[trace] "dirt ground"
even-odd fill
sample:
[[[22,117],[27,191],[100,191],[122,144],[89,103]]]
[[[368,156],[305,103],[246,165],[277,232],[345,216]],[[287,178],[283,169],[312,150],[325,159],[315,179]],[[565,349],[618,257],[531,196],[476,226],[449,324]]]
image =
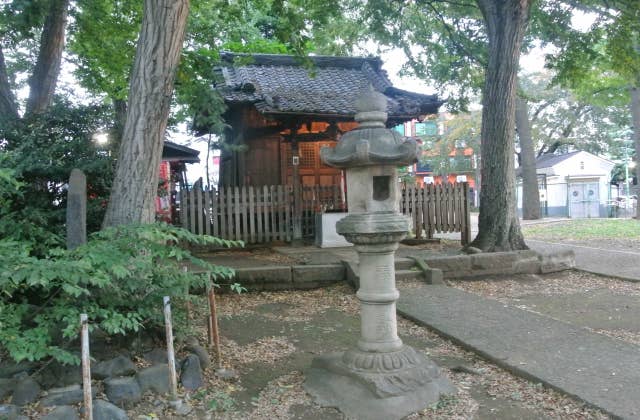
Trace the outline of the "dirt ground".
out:
[[[316,405],[303,389],[304,373],[315,356],[322,353],[345,350],[354,345],[359,333],[358,304],[352,289],[342,286],[302,292],[255,293],[219,296],[219,305],[224,365],[240,374],[237,379],[225,381],[215,377],[212,371],[207,372],[206,387],[194,393],[184,393],[183,397],[194,409],[187,419],[344,419],[337,410]],[[441,338],[435,334],[405,319],[399,319],[399,333],[404,342],[425,353],[439,364],[458,389],[457,394],[445,397],[436,404],[408,418],[463,419],[604,419],[606,415],[541,386],[516,377]],[[175,418],[162,399],[151,397],[128,412],[131,419]],[[201,323],[197,321],[196,331],[202,340],[207,339],[203,315]],[[205,306],[202,300],[199,309],[204,316]]]

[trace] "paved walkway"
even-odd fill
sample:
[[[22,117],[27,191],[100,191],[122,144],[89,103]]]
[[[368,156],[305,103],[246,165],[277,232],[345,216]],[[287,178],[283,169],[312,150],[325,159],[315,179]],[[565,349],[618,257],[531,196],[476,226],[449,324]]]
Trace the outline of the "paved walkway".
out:
[[[422,286],[404,290],[400,284],[401,294],[397,309],[401,314],[433,329],[497,364],[519,375],[550,386],[599,408],[618,418],[629,419],[640,417],[640,351],[638,347],[585,329],[446,286]]]

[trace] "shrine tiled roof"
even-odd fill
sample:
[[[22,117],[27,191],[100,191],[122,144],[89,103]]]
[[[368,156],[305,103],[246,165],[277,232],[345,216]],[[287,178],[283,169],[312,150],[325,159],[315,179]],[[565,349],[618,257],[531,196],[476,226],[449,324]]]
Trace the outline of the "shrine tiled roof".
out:
[[[170,142],[165,140],[163,145],[162,158],[163,161],[180,161],[186,163],[197,163],[201,161],[198,156],[200,152],[197,150],[176,143]]]
[[[363,91],[371,87],[387,96],[387,108],[390,119],[399,120],[407,120],[428,114],[437,113],[439,106],[443,103],[434,95],[427,95],[410,92],[393,87],[382,67],[382,61],[378,58],[322,56],[311,56],[303,60],[298,57],[286,55],[256,54],[237,54],[223,52],[221,56],[223,64],[216,70],[218,76],[215,87],[222,95],[227,104],[254,104],[257,110],[264,114],[289,114],[294,115],[307,114],[342,117],[351,117],[355,116],[354,100]]]

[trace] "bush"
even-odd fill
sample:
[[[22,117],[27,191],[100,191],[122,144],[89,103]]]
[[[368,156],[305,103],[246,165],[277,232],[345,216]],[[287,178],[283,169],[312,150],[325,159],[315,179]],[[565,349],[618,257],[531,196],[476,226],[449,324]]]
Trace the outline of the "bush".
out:
[[[0,227],[0,237],[11,237],[33,242],[33,253],[43,255],[49,247],[63,245],[66,204],[66,186],[72,168],[80,168],[87,177],[88,198],[87,207],[87,228],[89,232],[96,231],[100,228],[113,175],[114,160],[107,151],[98,149],[92,136],[99,130],[108,130],[111,118],[107,106],[74,106],[59,99],[46,113],[32,115],[27,118],[4,121],[0,126],[0,168],[10,168],[14,177],[22,186],[21,193],[13,197],[9,205],[3,207],[12,213],[11,217],[4,217]]]
[[[104,332],[115,335],[163,326],[162,296],[185,299],[189,288],[211,288],[207,276],[190,274],[182,270],[180,263],[191,263],[210,271],[215,279],[229,278],[234,274],[231,269],[212,265],[195,257],[179,245],[186,243],[201,245],[231,246],[239,243],[212,237],[194,235],[185,230],[164,224],[113,227],[93,234],[87,244],[70,251],[60,248],[52,248],[43,259],[32,255],[32,243],[12,239],[0,239],[0,294],[4,295],[0,303],[0,346],[15,360],[38,360],[51,357],[63,363],[79,363],[78,358],[65,347],[65,343],[77,337],[80,313],[87,313],[92,326],[99,326]],[[180,305],[176,305],[176,316],[180,316]]]

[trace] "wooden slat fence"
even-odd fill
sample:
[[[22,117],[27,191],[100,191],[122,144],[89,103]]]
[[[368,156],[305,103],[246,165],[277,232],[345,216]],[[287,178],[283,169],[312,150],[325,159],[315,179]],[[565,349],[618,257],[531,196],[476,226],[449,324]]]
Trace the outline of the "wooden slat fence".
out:
[[[217,189],[191,190],[180,194],[180,217],[181,225],[193,233],[211,235],[232,240],[241,240],[247,243],[264,243],[274,241],[291,241],[293,233],[293,191],[290,185],[265,186],[223,187]],[[302,229],[304,237],[315,237],[315,223],[314,214],[317,212],[344,208],[344,199],[338,186],[303,186],[302,191]]]
[[[470,243],[470,212],[468,200],[468,183],[447,183],[445,184],[427,184],[422,187],[413,185],[409,185],[403,188],[400,203],[400,212],[411,217],[412,223],[412,230],[416,238],[433,238],[434,233],[460,232],[462,245]]]
[[[291,208],[291,192],[289,187],[281,185],[276,186],[248,187],[222,187],[218,189],[192,190],[180,194],[181,220],[181,225],[193,233],[211,235],[232,240],[241,240],[247,243],[255,243],[277,241],[291,241]]]
[[[291,186],[277,185],[273,186],[223,187],[217,189],[193,190],[180,193],[180,217],[181,225],[194,233],[211,235],[232,240],[241,240],[247,243],[265,243],[275,241],[291,241],[293,234],[293,190]],[[418,238],[432,238],[435,232],[460,232],[462,244],[470,242],[470,222],[467,183],[437,185],[431,184],[423,187],[409,186],[403,189],[399,207],[402,213],[411,217],[413,234]],[[315,213],[327,211],[346,211],[345,198],[338,186],[303,186],[301,193],[302,229],[303,237],[315,237]]]

